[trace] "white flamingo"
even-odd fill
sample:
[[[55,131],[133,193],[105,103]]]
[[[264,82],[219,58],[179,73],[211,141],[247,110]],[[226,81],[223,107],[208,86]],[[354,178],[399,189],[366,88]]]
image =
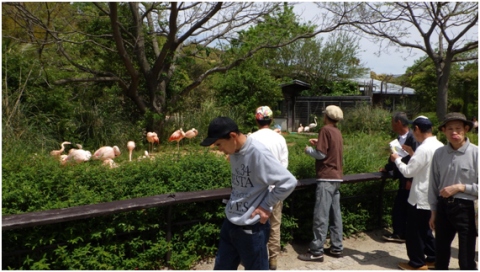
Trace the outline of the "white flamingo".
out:
[[[66,147],[64,145],[68,144],[68,145],[72,143],[66,141],[61,143],[61,149],[59,150],[54,150],[50,152],[50,155],[57,157],[58,157],[64,152],[65,148]]]
[[[300,133],[304,131],[304,127],[302,125],[301,123],[297,130],[298,133]]]
[[[93,159],[96,159],[104,161],[108,159],[113,159],[121,154],[120,150],[117,145],[112,147],[108,146],[104,146],[100,148],[93,154]]]
[[[61,164],[64,165],[70,162],[80,163],[83,162],[89,161],[92,156],[91,152],[81,149],[72,149],[69,151],[69,155],[65,157],[63,155],[61,158]]]
[[[135,147],[135,142],[133,141],[129,141],[127,144],[127,148],[129,151],[129,161],[132,161],[132,154],[134,148],[135,150],[136,145]]]
[[[317,125],[317,118],[315,115],[314,119],[314,123],[310,123],[308,127],[311,129],[315,128]]]

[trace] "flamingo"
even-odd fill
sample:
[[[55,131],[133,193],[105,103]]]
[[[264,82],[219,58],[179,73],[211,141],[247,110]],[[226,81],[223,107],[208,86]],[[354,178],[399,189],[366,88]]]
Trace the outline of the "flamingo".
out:
[[[129,151],[129,161],[133,160],[132,159],[132,153],[134,148],[135,150],[135,142],[133,141],[129,141],[127,144],[127,148]]]
[[[310,131],[310,127],[309,126],[305,126],[303,129],[304,132],[309,132]]]
[[[50,155],[57,157],[61,155],[65,149],[65,146],[64,145],[68,144],[68,145],[72,143],[66,141],[61,143],[61,149],[59,150],[54,150],[50,152]]]
[[[185,133],[181,127],[180,129],[175,131],[169,138],[168,140],[169,142],[176,141],[177,143],[177,148],[179,151],[179,142],[185,137]]]
[[[299,133],[303,132],[304,128],[302,125],[301,123],[297,130],[298,134]]]
[[[148,151],[145,150],[144,153],[144,155],[140,157],[137,158],[137,161],[140,161],[146,159],[155,160],[155,156],[150,156],[148,152]]]
[[[69,154],[74,151],[77,150],[82,150],[83,148],[84,147],[80,144],[76,144],[77,148],[78,149],[72,148],[70,149],[68,153]]]
[[[308,127],[311,129],[315,128],[317,125],[317,118],[315,115],[314,119],[314,123],[310,123]]]
[[[149,149],[151,153],[153,150],[153,145],[155,141],[155,139],[156,133],[154,132],[148,132],[146,136],[147,140],[149,143]]]
[[[107,159],[103,161],[102,165],[107,166],[111,167],[109,168],[115,168],[119,166],[112,160],[114,159]]]
[[[158,143],[156,144],[160,144],[159,137],[158,139],[157,133],[153,132],[153,144]]]
[[[198,134],[198,130],[197,130],[194,128],[191,129],[186,132],[185,133],[185,138],[188,138],[189,140],[197,136]]]
[[[117,145],[112,147],[108,146],[104,146],[100,148],[93,154],[93,159],[96,159],[104,161],[108,159],[113,159],[121,154],[120,150]]]
[[[64,165],[69,162],[74,162],[79,163],[89,161],[92,156],[91,152],[81,149],[72,149],[69,151],[69,155],[66,157],[62,156],[61,158],[62,158],[61,164]]]

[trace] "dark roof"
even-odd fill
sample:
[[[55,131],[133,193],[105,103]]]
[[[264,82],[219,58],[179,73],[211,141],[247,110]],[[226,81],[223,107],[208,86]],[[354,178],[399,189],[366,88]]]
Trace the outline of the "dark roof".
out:
[[[282,88],[288,86],[294,85],[298,86],[307,87],[307,89],[310,88],[310,84],[304,82],[299,80],[293,80],[293,81],[286,83],[280,84],[280,88],[281,86]]]

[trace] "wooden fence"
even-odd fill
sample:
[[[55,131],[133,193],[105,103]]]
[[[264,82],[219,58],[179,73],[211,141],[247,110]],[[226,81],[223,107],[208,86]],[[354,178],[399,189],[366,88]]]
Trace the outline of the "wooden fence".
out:
[[[231,192],[231,188],[222,188],[222,189],[188,192],[182,192],[171,194],[165,194],[139,198],[87,205],[58,209],[34,212],[12,215],[2,215],[2,230],[6,230],[38,226],[94,217],[149,208],[168,206],[179,204],[208,201],[217,199],[228,198]],[[382,185],[379,189],[380,202],[379,205],[382,205],[383,199],[383,190],[387,176],[378,172],[373,173],[365,173],[349,175],[344,175],[344,184],[368,181],[383,180]],[[316,184],[315,178],[307,179],[299,180],[295,190],[305,189]]]
[[[156,207],[168,207],[166,238],[167,243],[172,239],[172,207],[178,204],[200,202],[228,198],[231,192],[231,188],[223,188],[219,189],[189,192],[182,192],[167,194],[102,203],[78,206],[74,207],[10,215],[2,215],[2,231],[39,226],[89,218]],[[373,173],[365,173],[349,175],[345,175],[343,184],[371,181],[382,181],[378,189],[378,212],[377,217],[379,226],[382,220],[383,202],[384,190],[388,174],[383,174],[379,172]],[[317,184],[315,178],[298,180],[295,190],[300,190],[313,187]],[[171,259],[171,252],[168,252],[166,258],[167,262]]]

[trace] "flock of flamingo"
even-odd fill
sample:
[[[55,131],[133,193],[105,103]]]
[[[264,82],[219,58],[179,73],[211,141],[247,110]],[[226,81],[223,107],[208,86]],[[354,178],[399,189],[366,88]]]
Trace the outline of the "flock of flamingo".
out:
[[[88,161],[91,159],[95,160],[99,160],[103,162],[102,164],[111,167],[109,168],[114,168],[118,166],[113,159],[122,154],[118,146],[103,146],[94,152],[93,157],[90,151],[84,150],[80,144],[76,144],[77,148],[73,148],[68,151],[68,155],[64,154],[65,149],[65,145],[70,145],[71,142],[66,141],[61,143],[61,149],[51,151],[49,154],[59,159],[61,164],[65,165],[69,163],[80,163]],[[192,139],[198,135],[198,130],[193,128],[185,132],[181,128],[172,133],[168,140],[170,142],[177,141],[177,150],[179,150],[179,143],[183,138]],[[159,144],[160,140],[155,132],[147,132],[146,137],[149,144],[149,151],[152,152],[154,144]],[[130,141],[126,144],[129,151],[129,161],[132,161],[132,153],[136,146],[135,141]],[[138,159],[151,158],[148,151],[145,151],[145,155]]]
[[[317,118],[315,115],[314,119],[314,123],[312,123],[307,126],[303,127],[301,123],[300,124],[297,130],[298,133],[306,132],[310,132],[309,131],[317,126]]]

